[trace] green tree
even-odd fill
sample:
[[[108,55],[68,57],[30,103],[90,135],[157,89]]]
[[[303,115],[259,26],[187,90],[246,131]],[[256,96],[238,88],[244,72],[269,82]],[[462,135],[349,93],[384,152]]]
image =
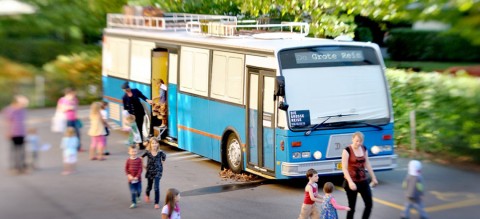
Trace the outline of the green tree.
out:
[[[43,69],[48,86],[46,87],[47,105],[51,105],[55,103],[58,98],[63,95],[62,90],[67,87],[71,87],[76,88],[81,104],[91,103],[89,102],[100,99],[102,95],[101,80],[102,77],[101,72],[101,57],[100,53],[94,52],[89,52],[87,53],[80,53],[67,56],[58,56],[56,60],[50,62],[44,65]]]
[[[450,31],[459,34],[469,40],[476,45],[480,45],[480,1],[476,0],[423,0],[410,5],[409,11],[415,13],[410,13],[410,16],[406,16],[408,20],[434,20],[441,21],[451,26]]]
[[[109,13],[121,12],[121,7],[129,1],[125,0],[77,0],[73,1],[69,0],[23,0],[27,3],[34,5],[37,9],[37,13],[23,16],[19,19],[9,19],[8,21],[0,23],[0,31],[27,36],[28,33],[37,33],[33,37],[46,36],[67,42],[75,42],[94,43],[100,39],[102,31],[106,24],[106,14]],[[8,30],[12,22],[18,24],[16,31]]]
[[[353,37],[356,26],[354,16],[363,16],[380,23],[387,22],[398,22],[422,20],[439,20],[451,25],[453,32],[456,32],[480,45],[480,1],[476,0],[358,0],[246,0],[106,0],[25,0],[25,2],[35,5],[39,9],[37,13],[33,15],[22,16],[22,19],[9,19],[5,21],[0,20],[0,36],[6,31],[18,34],[27,32],[39,35],[52,32],[54,37],[65,40],[77,40],[89,43],[98,41],[106,22],[106,13],[120,13],[123,5],[156,5],[168,12],[178,12],[208,14],[237,15],[257,17],[263,15],[282,20],[289,20],[309,22],[312,35],[318,37],[334,37],[343,34]]]

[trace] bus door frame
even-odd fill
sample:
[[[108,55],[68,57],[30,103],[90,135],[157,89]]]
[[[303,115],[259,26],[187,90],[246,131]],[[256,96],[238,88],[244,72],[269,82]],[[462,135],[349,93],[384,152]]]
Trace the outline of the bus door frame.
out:
[[[266,96],[265,88],[266,82],[270,84],[272,95],[276,75],[276,71],[272,69],[266,69],[247,66],[247,104],[246,109],[247,115],[246,120],[247,124],[246,128],[247,138],[246,159],[247,169],[271,176],[275,176],[275,137],[276,115],[274,96]],[[265,99],[271,99],[272,103],[272,113],[265,112],[264,105]],[[252,112],[256,109],[251,109],[252,98],[256,98],[257,108],[257,113]],[[263,128],[271,128],[270,133],[265,133]],[[265,164],[266,160],[271,162],[269,164]],[[272,153],[265,154],[266,151],[270,151]],[[255,76],[257,80],[252,80]],[[263,144],[267,141],[267,145]],[[256,93],[251,93],[255,91],[256,90]],[[256,89],[253,86],[256,86]]]

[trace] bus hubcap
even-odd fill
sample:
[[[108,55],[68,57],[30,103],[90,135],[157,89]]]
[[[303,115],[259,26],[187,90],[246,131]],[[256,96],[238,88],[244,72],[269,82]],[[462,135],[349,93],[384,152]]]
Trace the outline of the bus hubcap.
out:
[[[240,164],[241,154],[241,150],[239,142],[235,139],[230,143],[228,153],[229,159],[232,165],[236,167],[238,167]]]

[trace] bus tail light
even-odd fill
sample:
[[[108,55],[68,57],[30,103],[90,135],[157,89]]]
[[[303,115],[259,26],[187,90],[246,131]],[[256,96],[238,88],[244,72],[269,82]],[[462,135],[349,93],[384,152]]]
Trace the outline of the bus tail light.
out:
[[[284,145],[284,141],[283,139],[280,143],[280,147],[281,151],[284,151],[285,147]]]
[[[292,142],[291,146],[292,144],[292,147],[300,147],[302,145],[301,141],[296,141],[298,142]]]
[[[392,138],[393,137],[389,134],[385,134],[387,135],[383,135],[382,138],[384,140],[391,140]]]

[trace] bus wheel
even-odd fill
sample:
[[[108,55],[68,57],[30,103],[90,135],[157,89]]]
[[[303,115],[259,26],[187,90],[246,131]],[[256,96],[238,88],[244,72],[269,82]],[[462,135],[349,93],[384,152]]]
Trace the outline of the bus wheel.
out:
[[[235,173],[239,173],[241,172],[242,160],[241,146],[240,142],[237,137],[233,134],[230,134],[228,138],[227,145],[227,153],[226,155],[228,164],[231,170]]]

